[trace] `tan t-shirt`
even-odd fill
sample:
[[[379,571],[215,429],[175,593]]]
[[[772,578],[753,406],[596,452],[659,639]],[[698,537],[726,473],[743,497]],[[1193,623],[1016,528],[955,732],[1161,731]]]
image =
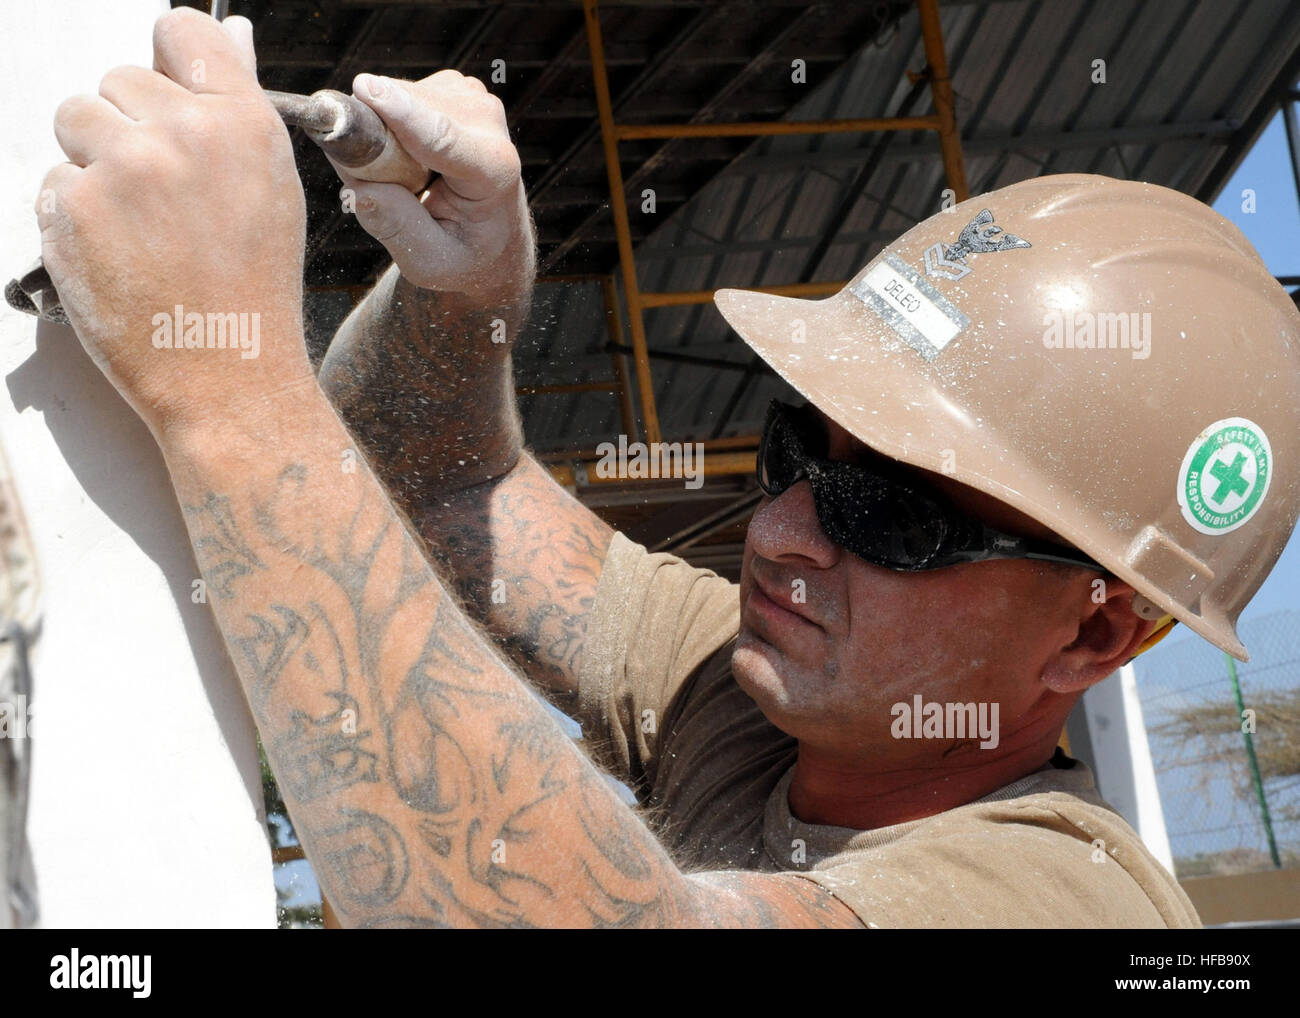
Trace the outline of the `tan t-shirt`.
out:
[[[1201,924],[1186,894],[1146,849],[1132,828],[1098,796],[1089,769],[1059,753],[1053,763],[981,799],[926,819],[865,831],[803,823],[791,814],[787,795],[797,755],[797,741],[773,726],[733,679],[730,659],[740,621],[737,585],[669,554],[652,554],[619,534],[614,537],[599,581],[580,681],[578,717],[595,758],[629,783],[648,812],[649,823],[680,864],[689,871],[731,869],[795,873],[828,889],[871,927],[1196,927]]]

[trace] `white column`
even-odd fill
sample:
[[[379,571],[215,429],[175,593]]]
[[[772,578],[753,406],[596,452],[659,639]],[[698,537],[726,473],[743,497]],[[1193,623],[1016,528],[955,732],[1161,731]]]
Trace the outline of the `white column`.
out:
[[[1135,829],[1150,852],[1173,874],[1174,866],[1138,694],[1134,666],[1130,663],[1088,690],[1083,700],[1095,762],[1094,771],[1100,793]]]
[[[43,926],[49,927],[274,926],[275,901],[253,725],[208,605],[190,602],[191,583],[198,573],[160,454],[146,429],[91,363],[69,328],[37,321],[0,305],[0,432],[29,521],[44,582],[43,629],[34,651],[32,802],[29,822]],[[0,37],[6,45],[0,87],[0,283],[17,274],[40,254],[34,208],[40,181],[49,168],[64,159],[53,138],[52,121],[57,104],[75,92],[95,92],[101,75],[119,63],[151,64],[152,23],[168,6],[165,0],[62,0],[0,4]]]

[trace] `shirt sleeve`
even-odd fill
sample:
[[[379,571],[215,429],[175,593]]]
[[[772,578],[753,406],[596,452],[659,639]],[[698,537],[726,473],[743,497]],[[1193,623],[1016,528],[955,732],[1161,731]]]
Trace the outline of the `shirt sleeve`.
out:
[[[577,716],[593,754],[608,769],[640,791],[652,780],[664,727],[662,723],[675,696],[686,693],[690,680],[736,635],[739,625],[739,587],[709,570],[697,568],[669,553],[652,553],[619,533],[611,541],[598,585],[578,684],[579,700]]]

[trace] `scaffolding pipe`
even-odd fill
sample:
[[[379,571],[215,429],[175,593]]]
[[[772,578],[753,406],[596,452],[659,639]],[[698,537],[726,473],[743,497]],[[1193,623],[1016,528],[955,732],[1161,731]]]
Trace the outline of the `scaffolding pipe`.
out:
[[[712,302],[716,290],[703,290],[701,291],[688,291],[646,292],[641,294],[642,306],[646,308],[702,304]],[[746,287],[745,290],[780,296],[799,297],[830,295],[838,292],[845,286],[845,281],[788,284],[763,287]]]
[[[965,201],[969,196],[960,137],[956,124],[953,93],[942,35],[937,0],[916,0],[929,73],[929,80],[936,113],[941,154],[946,178],[958,201]]]
[[[761,441],[761,434],[724,437],[701,442],[706,454],[722,451],[747,450],[755,452]],[[601,454],[595,447],[581,449],[559,450],[534,454],[534,458],[544,464],[562,463],[583,460],[598,460]]]
[[[774,136],[837,133],[858,133],[903,130],[941,130],[941,122],[937,116],[842,119],[811,121],[790,121],[663,124],[625,124],[616,126],[615,133],[619,140]]]
[[[1300,196],[1300,125],[1297,121],[1296,102],[1292,99],[1288,99],[1281,104],[1288,148],[1296,193]]]
[[[622,351],[624,340],[615,284],[612,275],[601,276],[602,293],[604,300],[607,328],[611,349],[611,363],[617,384],[623,432],[631,439],[638,439],[637,419],[629,382],[625,356]]]
[[[695,545],[705,538],[746,519],[765,495],[763,489],[755,488],[722,508],[699,519],[648,547],[651,552],[665,551],[675,554]]]
[[[554,479],[565,487],[593,487],[598,485],[643,484],[652,481],[681,481],[677,478],[660,478],[602,477],[596,473],[597,459],[566,463],[552,463],[547,465]],[[757,452],[745,452],[724,452],[706,453],[697,461],[700,465],[700,477],[740,476],[754,474]]]
[[[727,359],[680,353],[674,350],[653,349],[649,351],[649,355],[653,361],[660,360],[667,362],[689,364],[695,366],[713,368],[720,370],[741,371],[749,370],[750,363]],[[631,347],[623,344],[611,348],[624,353],[631,353]]]
[[[659,443],[661,436],[653,386],[630,232],[630,227],[622,174],[617,147],[617,140],[596,0],[583,0],[595,91],[615,229],[630,327],[638,392],[640,396],[645,438],[648,443]]]

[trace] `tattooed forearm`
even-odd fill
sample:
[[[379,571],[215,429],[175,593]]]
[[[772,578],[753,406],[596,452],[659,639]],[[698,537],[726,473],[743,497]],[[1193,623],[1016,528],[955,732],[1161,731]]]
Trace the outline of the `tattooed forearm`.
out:
[[[184,505],[184,511],[189,518],[200,522],[203,535],[195,550],[207,558],[211,564],[208,570],[209,581],[215,594],[221,598],[233,597],[232,582],[256,569],[265,568],[263,563],[238,535],[232,518],[229,499],[210,493],[201,505]]]
[[[393,904],[406,888],[409,875],[409,862],[402,836],[395,826],[381,816],[351,807],[339,807],[335,824],[318,827],[313,833],[313,860],[318,862],[324,882],[339,894],[333,903],[346,913],[356,909],[376,909]]]
[[[285,765],[284,781],[293,797],[308,802],[358,783],[380,781],[377,771],[378,757],[367,749],[373,733],[367,728],[357,729],[359,703],[344,691],[330,690],[325,695],[337,701],[337,709],[318,718],[299,710],[292,711],[289,718],[290,729],[276,736],[273,752]]]
[[[248,442],[230,444],[226,435],[167,452],[182,503],[225,508],[187,516],[204,575],[224,569],[234,547],[260,566],[229,579],[230,595],[211,602],[239,670],[271,764],[326,895],[347,924],[662,926],[691,923],[696,903],[690,886],[646,827],[620,802],[603,778],[456,606],[369,472],[341,473],[333,450],[347,437],[323,400],[318,407],[285,407],[281,419]]]
[[[294,658],[298,648],[307,638],[308,628],[301,616],[290,607],[273,603],[270,607],[271,618],[268,614],[250,614],[247,619],[251,628],[227,633],[227,641],[231,646],[240,672],[248,677],[250,696],[255,709],[267,701],[285,665]]]
[[[431,493],[455,490],[501,475],[517,461],[522,448],[522,435],[515,406],[509,350],[527,315],[532,287],[523,285],[490,306],[472,305],[462,295],[417,289],[391,268],[335,335],[318,375],[322,386],[395,499],[407,510]]]

